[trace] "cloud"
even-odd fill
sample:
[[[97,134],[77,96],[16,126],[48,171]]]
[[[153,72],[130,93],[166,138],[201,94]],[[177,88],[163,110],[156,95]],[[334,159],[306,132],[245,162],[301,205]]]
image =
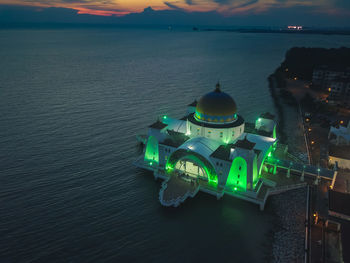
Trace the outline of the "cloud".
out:
[[[232,1],[230,0],[213,0],[213,2],[214,2],[221,5],[226,5],[230,3]]]
[[[249,6],[255,4],[259,2],[259,0],[252,0],[241,4],[234,8],[241,8]]]
[[[260,1],[258,0],[252,0],[248,1],[242,0],[244,1],[230,0],[214,0],[212,1],[220,5],[229,5],[230,8],[240,8],[248,6],[256,3]]]
[[[159,5],[152,5],[154,9],[149,8],[144,11],[138,10],[128,9],[127,1],[107,0],[9,0],[17,3],[25,1],[26,5],[9,5],[5,7],[0,5],[0,20],[11,23],[40,22],[60,22],[73,23],[77,21],[81,23],[95,23],[154,24],[205,25],[218,25],[281,26],[292,23],[308,26],[350,26],[350,1],[344,0],[224,0],[159,0]],[[63,6],[66,8],[57,8]]]
[[[49,4],[56,3],[84,3],[101,4],[115,4],[115,1],[111,0],[22,0],[22,2],[35,3]]]
[[[162,3],[166,4],[165,5],[172,9],[177,10],[183,10],[183,9],[172,3],[166,1]]]
[[[46,5],[59,4],[64,4],[71,3],[69,4],[80,3],[88,3],[92,1],[90,0],[23,0],[23,2],[35,4],[42,4]],[[95,0],[94,2],[96,2]]]

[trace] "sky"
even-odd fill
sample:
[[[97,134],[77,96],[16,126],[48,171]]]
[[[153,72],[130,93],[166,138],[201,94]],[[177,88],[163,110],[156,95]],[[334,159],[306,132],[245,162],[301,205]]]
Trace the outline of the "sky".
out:
[[[250,18],[256,23],[260,23],[255,17],[275,18],[270,22],[277,24],[292,22],[294,16],[296,22],[303,21],[316,25],[327,25],[328,23],[332,26],[350,26],[350,0],[0,0],[0,6],[11,7],[12,13],[15,8],[19,8],[23,12],[18,14],[14,13],[12,16],[25,16],[24,10],[29,10],[38,14],[49,8],[73,10],[77,16],[85,14],[97,16],[118,17],[127,16],[131,14],[144,13],[145,8],[151,7],[153,11],[176,11],[189,15],[201,13],[205,14],[210,13],[215,13],[224,18],[240,18],[244,21],[251,21],[244,18]],[[0,9],[0,14],[6,15],[4,8],[2,14]]]

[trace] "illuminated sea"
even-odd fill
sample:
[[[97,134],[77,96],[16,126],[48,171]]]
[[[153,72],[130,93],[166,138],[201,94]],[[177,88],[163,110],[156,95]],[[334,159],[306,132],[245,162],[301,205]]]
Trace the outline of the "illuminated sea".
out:
[[[338,47],[350,44],[349,36],[298,35],[213,32],[196,32],[185,29],[90,28],[55,29],[13,29],[0,31],[0,262],[264,262],[269,259],[275,222],[275,213],[269,200],[264,212],[259,211],[258,206],[225,196],[218,202],[215,197],[201,193],[175,210],[161,207],[158,197],[161,181],[155,181],[150,173],[137,169],[132,165],[138,150],[135,135],[147,132],[147,126],[156,120],[159,113],[181,118],[186,113],[186,105],[213,89],[218,80],[223,90],[234,97],[240,114],[248,121],[252,121],[262,112],[275,111],[268,89],[267,78],[283,60],[286,50],[294,46],[323,47]]]

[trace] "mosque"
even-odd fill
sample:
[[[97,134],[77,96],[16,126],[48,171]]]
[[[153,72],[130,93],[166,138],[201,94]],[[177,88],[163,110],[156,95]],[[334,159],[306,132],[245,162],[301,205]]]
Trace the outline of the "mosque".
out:
[[[262,177],[262,171],[267,170],[265,162],[276,148],[277,141],[276,134],[276,123],[272,114],[268,113],[261,114],[255,123],[246,123],[243,117],[238,112],[236,103],[232,97],[221,90],[219,82],[214,91],[206,94],[188,106],[186,116],[181,119],[174,119],[164,115],[149,127],[147,136],[138,136],[139,141],[143,143],[143,152],[135,162],[136,166],[152,171],[155,177],[164,180],[159,196],[160,202],[166,206],[177,206],[187,198],[193,197],[199,190],[213,195],[219,199],[226,194],[258,204],[263,209],[268,193],[267,189],[276,185],[273,181]]]

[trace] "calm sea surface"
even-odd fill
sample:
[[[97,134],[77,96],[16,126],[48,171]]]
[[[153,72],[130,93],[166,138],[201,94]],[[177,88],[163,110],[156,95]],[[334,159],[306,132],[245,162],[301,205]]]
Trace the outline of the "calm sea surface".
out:
[[[0,262],[196,262],[200,260],[216,262],[262,262],[271,246],[269,234],[273,226],[273,214],[268,202],[266,212],[260,212],[257,206],[228,197],[218,202],[214,197],[201,193],[177,209],[166,209],[161,206],[158,199],[160,183],[154,180],[151,174],[137,169],[132,165],[137,153],[135,134],[146,132],[146,127],[156,120],[158,114],[164,113],[180,118],[186,113],[186,105],[205,93],[211,91],[219,79],[223,89],[235,98],[239,111],[248,121],[254,120],[261,112],[274,110],[267,86],[267,78],[283,60],[286,49],[295,46],[324,47],[349,46],[350,36],[291,35],[275,34],[247,34],[216,32],[195,32],[140,29],[59,29],[53,30],[4,30],[0,32]]]

